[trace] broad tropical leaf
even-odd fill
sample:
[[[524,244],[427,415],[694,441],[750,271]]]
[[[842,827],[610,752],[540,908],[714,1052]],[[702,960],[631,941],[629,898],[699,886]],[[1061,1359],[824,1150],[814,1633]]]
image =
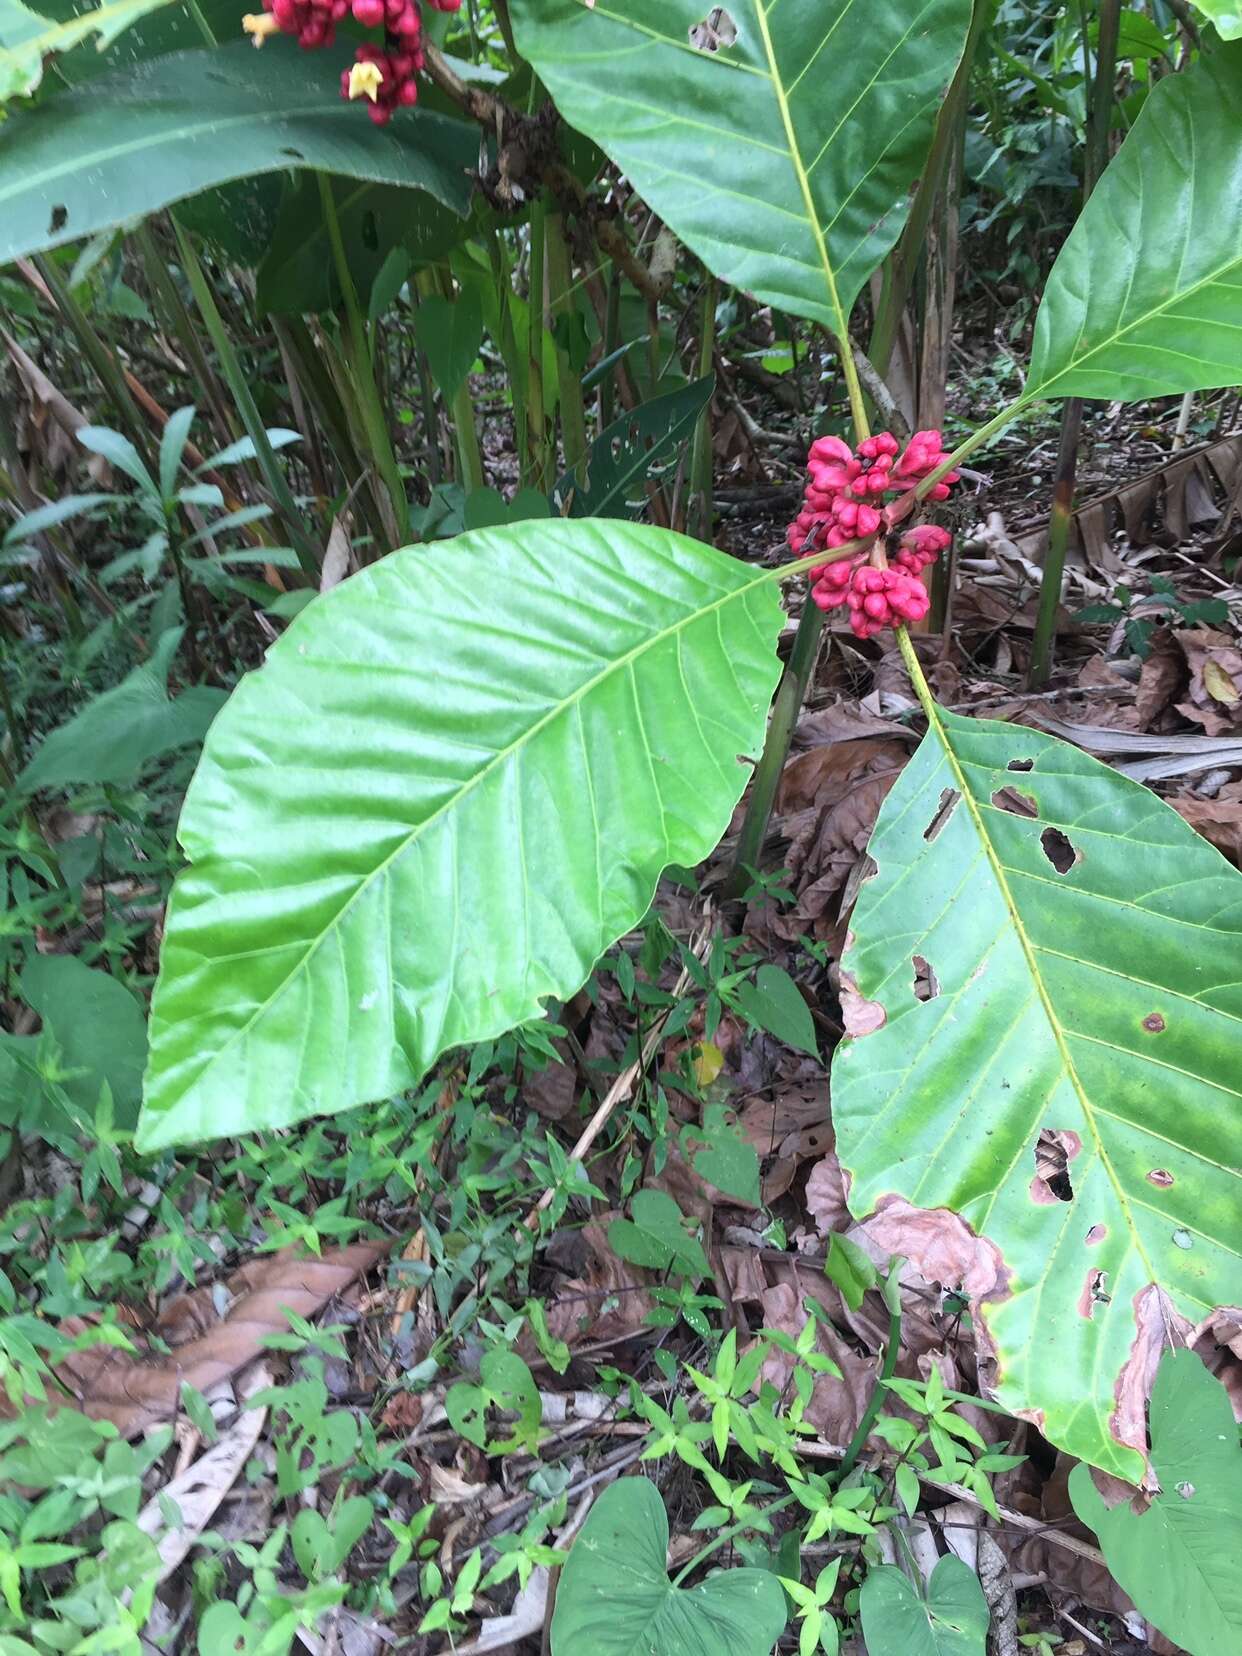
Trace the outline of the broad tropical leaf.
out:
[[[1195,0],[1198,9],[1211,19],[1223,38],[1230,40],[1242,37],[1242,4],[1237,0]]]
[[[972,1298],[982,1348],[996,1355],[996,1395],[1010,1410],[1032,1414],[1050,1440],[1082,1459],[1137,1481],[1143,1469],[1145,1372],[1177,1313],[1194,1322],[1238,1295],[1242,1233],[1239,1056],[1242,1023],[1242,877],[1175,812],[1140,785],[1042,732],[937,712],[927,736],[885,803],[869,848],[878,872],[863,885],[843,963],[851,1038],[840,1045],[833,1068],[833,1118],[854,1212],[876,1216],[886,1247],[927,1260],[928,1276],[958,1275]]]
[[[777,1577],[762,1569],[736,1568],[714,1574],[692,1589],[676,1589],[667,1574],[668,1522],[662,1497],[645,1477],[622,1477],[600,1494],[563,1567],[551,1629],[551,1656],[647,1656],[769,1656],[787,1620],[784,1594]]]
[[[127,66],[10,118],[0,126],[0,262],[84,237],[232,179],[301,166],[425,190],[444,205],[464,215],[469,201],[466,169],[478,156],[465,123],[424,111],[388,128],[377,128],[339,95],[339,62],[332,52],[300,53],[292,41],[277,39],[257,53],[244,40],[219,49],[180,52]]]
[[[1160,1361],[1150,1407],[1151,1457],[1161,1488],[1145,1511],[1135,1512],[1129,1500],[1107,1507],[1086,1466],[1076,1466],[1070,1474],[1069,1492],[1077,1515],[1097,1533],[1111,1572],[1143,1615],[1192,1656],[1210,1656],[1242,1646],[1242,1451],[1228,1393],[1195,1353],[1184,1350],[1167,1351]]]
[[[1068,396],[1132,400],[1236,384],[1242,371],[1242,212],[1242,40],[1206,55],[1184,74],[1162,78],[1149,95],[1132,130],[1098,184],[1053,266],[1039,311],[1025,401]]]
[[[539,1014],[542,999],[576,991],[601,952],[643,915],[666,864],[694,865],[720,838],[762,742],[783,610],[768,577],[711,549],[664,531],[616,523],[531,522],[398,552],[311,603],[217,719],[186,800],[179,835],[191,863],[173,891],[151,1021],[152,1051],[141,1129],[143,1148],[277,1124],[386,1096],[412,1083],[445,1048],[495,1035]]]
[[[103,51],[122,31],[151,12],[169,3],[169,0],[111,0],[61,21],[41,15],[17,0],[0,0],[0,105],[11,97],[31,94],[41,83],[45,58],[71,49],[93,34],[98,34],[97,49]]]
[[[699,0],[629,0],[585,6],[579,0],[516,0],[511,9],[519,46],[547,85],[566,120],[593,139],[630,178],[644,199],[718,276],[796,315],[820,321],[842,336],[853,300],[900,233],[908,190],[923,166],[939,104],[961,54],[971,12],[970,0],[819,0],[732,0],[722,14]]]

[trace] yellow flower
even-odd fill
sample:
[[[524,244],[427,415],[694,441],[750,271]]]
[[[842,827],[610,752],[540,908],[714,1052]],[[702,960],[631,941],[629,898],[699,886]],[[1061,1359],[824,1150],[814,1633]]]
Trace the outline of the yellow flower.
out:
[[[252,43],[257,48],[261,47],[268,36],[279,31],[279,26],[274,16],[267,11],[256,14],[245,14],[242,19],[243,30],[252,37]]]
[[[379,65],[373,62],[356,62],[349,71],[348,94],[350,101],[365,96],[375,103],[378,90],[383,81],[383,73]]]

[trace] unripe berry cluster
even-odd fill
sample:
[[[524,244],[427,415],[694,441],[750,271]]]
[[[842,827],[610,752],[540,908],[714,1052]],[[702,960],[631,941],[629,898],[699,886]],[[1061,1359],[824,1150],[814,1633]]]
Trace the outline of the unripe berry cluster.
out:
[[[243,25],[259,46],[269,33],[280,32],[294,36],[304,50],[332,46],[337,26],[349,14],[362,28],[384,28],[384,46],[363,43],[357,48],[353,67],[342,72],[340,89],[345,99],[367,98],[369,118],[377,125],[387,124],[396,108],[412,106],[417,100],[416,74],[425,67],[419,0],[263,0],[265,13],[243,18]],[[427,0],[436,10],[458,11],[462,0]]]

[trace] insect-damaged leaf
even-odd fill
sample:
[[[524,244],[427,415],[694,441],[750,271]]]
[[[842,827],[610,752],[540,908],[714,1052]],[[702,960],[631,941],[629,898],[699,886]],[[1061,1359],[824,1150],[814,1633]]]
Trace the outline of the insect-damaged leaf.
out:
[[[852,1176],[849,1204],[860,1216],[878,1207],[884,1245],[924,1260],[927,1276],[961,1279],[974,1301],[980,1340],[995,1347],[999,1401],[1036,1418],[1049,1439],[1079,1457],[1137,1482],[1144,1468],[1143,1363],[1158,1350],[1167,1316],[1195,1321],[1236,1296],[1239,1274],[1239,1038],[1242,1033],[1242,876],[1147,789],[1043,733],[937,711],[927,737],[886,801],[869,849],[879,871],[863,887],[844,964],[872,1018],[837,1050],[832,1086],[838,1157]]]

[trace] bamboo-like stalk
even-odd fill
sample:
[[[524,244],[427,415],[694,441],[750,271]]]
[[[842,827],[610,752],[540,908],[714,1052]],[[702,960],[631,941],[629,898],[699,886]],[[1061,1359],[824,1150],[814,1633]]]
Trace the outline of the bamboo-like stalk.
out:
[[[529,475],[522,480],[545,493],[550,485],[549,468],[547,463],[543,366],[543,332],[546,206],[540,198],[532,204],[529,232],[528,288],[528,323],[526,393],[528,444],[527,464]]]
[[[1040,598],[1027,681],[1028,689],[1041,689],[1050,675],[1054,651],[1056,612],[1060,600],[1069,530],[1072,519],[1078,448],[1083,409],[1081,398],[1070,398],[1063,404],[1057,467],[1049,526],[1049,541],[1041,575]],[[1100,0],[1096,61],[1084,163],[1084,204],[1107,164],[1120,23],[1121,0]]]
[[[691,463],[691,532],[704,542],[711,543],[713,524],[713,461],[711,400],[709,396],[696,422]],[[711,373],[714,356],[717,285],[715,277],[708,272],[705,276],[700,305],[700,338],[696,372],[700,380]]]
[[[558,344],[556,348],[560,421],[565,469],[575,472],[586,455],[587,441],[584,403],[580,375],[574,368],[566,349]],[[548,213],[545,223],[546,259],[550,314],[554,321],[571,316],[574,303],[571,259],[562,216],[559,212]]]

